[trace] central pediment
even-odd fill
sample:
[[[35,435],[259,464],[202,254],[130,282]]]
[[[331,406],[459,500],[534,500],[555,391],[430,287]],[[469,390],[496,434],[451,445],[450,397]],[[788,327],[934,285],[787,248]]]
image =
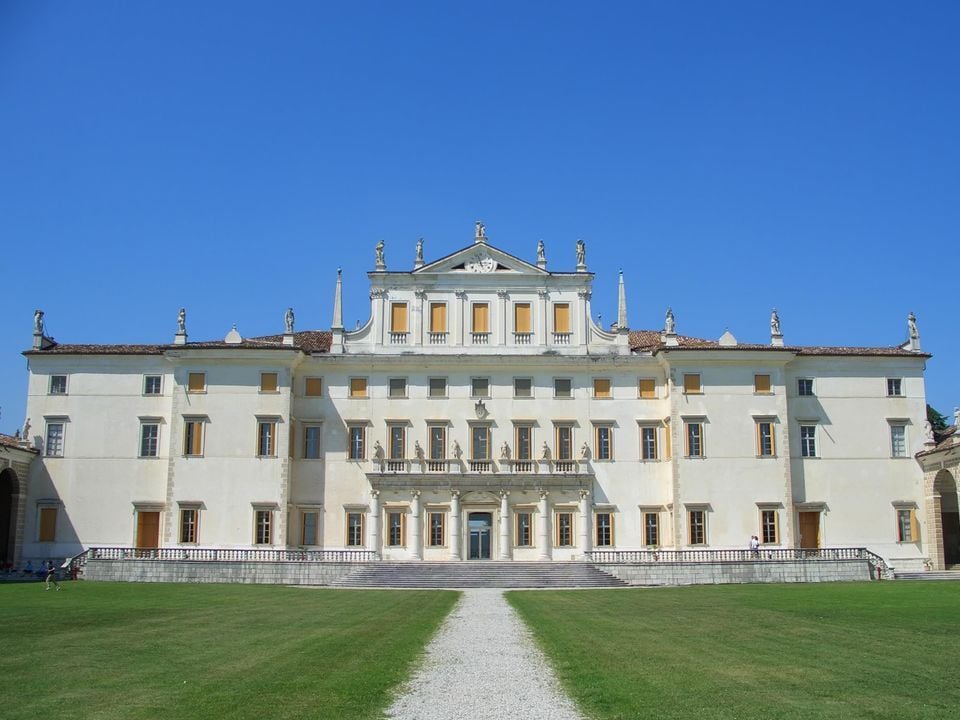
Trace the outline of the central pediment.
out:
[[[484,243],[476,243],[414,270],[414,275],[433,274],[491,274],[532,275],[544,276],[549,274],[546,270],[488,244]]]

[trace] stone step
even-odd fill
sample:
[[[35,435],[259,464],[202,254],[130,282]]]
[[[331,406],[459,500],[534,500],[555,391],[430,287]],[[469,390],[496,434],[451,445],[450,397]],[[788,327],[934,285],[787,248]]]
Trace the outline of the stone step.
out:
[[[471,563],[456,562],[444,563],[376,563],[362,566],[330,583],[336,587],[401,587],[434,588],[500,587],[521,588],[620,587],[626,585],[622,581],[586,563],[520,563],[491,561]]]
[[[947,570],[945,571],[931,571],[909,572],[895,572],[895,579],[902,580],[923,580],[930,581],[935,580],[939,581],[948,580],[960,581],[960,570]]]

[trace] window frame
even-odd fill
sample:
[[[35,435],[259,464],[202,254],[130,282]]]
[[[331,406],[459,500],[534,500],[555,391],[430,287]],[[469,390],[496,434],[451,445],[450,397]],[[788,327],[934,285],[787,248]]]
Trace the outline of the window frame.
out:
[[[535,425],[533,421],[514,421],[514,436],[513,459],[515,461],[526,463],[533,462],[535,450],[534,431]],[[522,448],[526,443],[527,453],[522,452]],[[525,432],[527,436],[525,442],[521,437]]]
[[[448,322],[447,303],[440,301],[430,301],[429,305],[430,321],[429,334],[448,334]],[[434,312],[435,308],[442,308],[442,329],[435,327],[434,324],[435,317]]]
[[[920,542],[919,525],[916,504],[912,503],[898,502],[894,504],[895,533],[897,544],[914,544]],[[906,529],[903,524],[904,517],[908,523]]]
[[[388,398],[393,399],[403,399],[408,397],[408,383],[406,377],[392,377],[388,379]]]
[[[797,379],[797,397],[815,397],[814,382],[813,378],[802,377]]]
[[[575,442],[573,422],[554,422],[554,437],[553,460],[556,462],[570,462],[574,461],[574,450]],[[564,443],[562,436],[564,432],[568,433],[567,441],[568,443],[568,451],[563,453]]]
[[[514,399],[530,399],[534,398],[534,382],[532,377],[527,376],[513,377],[513,395]],[[518,383],[522,383],[524,382],[529,383],[528,394],[520,394],[518,391]]]
[[[409,332],[409,303],[406,301],[390,301],[390,335],[407,335]],[[399,315],[397,313],[398,309],[401,311]],[[398,323],[398,319],[403,321]]]
[[[533,518],[534,512],[530,509],[525,508],[514,510],[514,548],[531,548],[535,547],[534,540],[534,522]],[[525,523],[520,519],[525,517]]]
[[[775,425],[775,419],[770,417],[755,417],[755,437],[757,458],[777,458],[776,446]],[[769,441],[769,451],[765,446],[765,440]],[[764,425],[768,431],[768,435],[764,435]]]
[[[649,548],[658,548],[662,545],[659,541],[661,536],[660,517],[661,513],[659,509],[645,509],[641,508],[641,527],[643,546]],[[650,542],[651,538],[651,530],[654,537],[652,542]]]
[[[687,523],[687,538],[689,546],[708,546],[708,539],[707,509],[705,507],[693,506],[686,507]]]
[[[260,507],[253,507],[254,532],[253,543],[256,546],[269,546],[274,544],[274,508]]]
[[[474,377],[471,377],[471,398],[491,398],[490,389],[490,377],[485,377],[478,376]],[[477,385],[478,381],[485,383],[485,388],[482,392],[478,392]]]
[[[307,508],[300,508],[300,513],[299,517],[300,521],[299,531],[300,547],[319,547],[322,543],[320,529],[320,510],[315,507],[309,507]],[[314,535],[313,543],[307,542],[308,539],[307,534],[308,524],[306,518],[312,515],[315,519],[312,527]]]
[[[385,516],[384,529],[384,545],[388,548],[406,548],[406,510],[403,508],[387,506],[384,511]],[[394,519],[398,520],[396,526],[393,523]],[[393,532],[396,531],[396,540]]]
[[[533,304],[529,301],[515,301],[513,304],[513,329],[514,335],[533,335],[534,322],[533,309]],[[522,324],[521,322],[522,308],[526,308],[526,329],[521,329]]]
[[[472,301],[470,304],[471,336],[489,336],[491,333],[491,320],[490,303],[487,301]],[[483,322],[477,322],[482,318]],[[483,329],[479,328],[483,325]]]
[[[303,444],[301,456],[302,459],[313,460],[322,459],[323,455],[322,448],[322,431],[323,427],[321,423],[313,422],[303,422]],[[310,434],[315,434],[315,454],[310,454],[311,445],[310,438]]]
[[[614,537],[614,514],[612,510],[604,509],[594,511],[594,546],[608,548],[615,546]],[[600,517],[606,517],[608,522],[605,528],[601,523]],[[601,537],[604,530],[606,534],[605,538]]]
[[[347,459],[351,461],[362,461],[366,460],[366,451],[367,447],[366,438],[366,432],[367,424],[358,422],[356,423],[347,423]],[[359,439],[359,448],[355,441]],[[355,437],[356,433],[360,437]]]
[[[161,396],[163,393],[163,374],[144,374],[143,378],[142,393],[143,396]],[[151,381],[156,381],[156,392],[151,392]]]
[[[369,385],[368,378],[364,376],[354,376],[349,378],[348,387],[348,399],[369,399]]]
[[[705,458],[705,418],[689,418],[684,420],[684,457],[687,459],[698,459]],[[694,440],[697,444],[696,453],[693,452],[694,448]]]
[[[256,457],[261,458],[277,458],[279,422],[279,418],[271,416],[259,416],[256,418],[257,426],[257,436]],[[265,449],[264,443],[265,439],[267,444]],[[265,430],[269,431],[265,434]]]
[[[323,392],[323,378],[319,376],[309,376],[304,378],[304,397],[321,397]],[[311,392],[311,385],[316,391],[317,392]]]
[[[206,416],[183,416],[182,422],[183,427],[181,455],[184,457],[203,457],[204,453],[205,439],[205,425],[207,420]]]
[[[773,395],[772,375],[769,373],[754,373],[754,393],[761,395]]]
[[[613,386],[612,379],[608,377],[594,377],[592,382],[593,388],[593,398],[599,400],[610,400],[614,399]]]
[[[593,459],[597,461],[610,462],[614,461],[615,457],[614,452],[614,422],[594,422],[594,446]],[[604,448],[601,436],[606,433],[606,453],[601,452]]]
[[[905,397],[903,377],[888,377],[886,380],[887,391],[886,393],[887,397]]]
[[[488,422],[475,422],[470,424],[470,449],[469,458],[471,461],[488,462],[492,460],[491,446],[492,438],[492,425]],[[477,456],[477,449],[478,431],[483,431],[483,444],[485,448],[485,456]]]
[[[656,378],[648,377],[639,377],[637,385],[637,398],[643,400],[653,400],[657,399],[657,385]],[[647,389],[643,388],[647,384]]]
[[[569,377],[553,377],[554,393],[554,399],[572,399],[574,396],[574,388],[573,379]],[[557,384],[562,382],[568,383],[567,394],[560,394]]]
[[[398,462],[406,460],[406,451],[407,429],[408,423],[405,421],[391,421],[387,423],[387,438],[386,459],[389,461]]]
[[[142,418],[140,421],[139,446],[138,451],[138,458],[155,458],[159,457],[160,430],[161,420],[157,418]],[[144,452],[145,444],[149,440],[146,436],[147,428],[154,428],[154,436],[152,439],[153,446],[152,447],[153,452]]]
[[[683,394],[688,395],[698,395],[703,394],[702,373],[683,373]],[[693,378],[696,379],[694,384]]]
[[[59,503],[49,502],[41,502],[37,504],[37,543],[53,543],[57,541],[57,527],[59,519]],[[43,518],[52,516],[52,521]]]
[[[429,398],[447,398],[449,385],[447,377],[436,376],[434,377],[429,377],[427,386]],[[435,388],[435,385],[438,381],[443,383],[442,392],[438,392],[439,388]]]
[[[259,394],[280,394],[279,377],[279,373],[274,371],[260,372],[260,379]]]
[[[554,547],[559,549],[576,547],[576,537],[575,510],[568,508],[555,508],[553,520],[554,530]]]
[[[68,374],[52,374],[49,376],[48,393],[50,395],[68,395]]]
[[[357,509],[347,509],[345,513],[344,532],[345,530],[344,542],[346,548],[363,548],[366,546],[365,517],[366,513]],[[355,525],[352,521],[354,517],[358,520]]]
[[[207,383],[206,372],[188,372],[186,392],[190,394],[202,394],[207,392]]]
[[[803,458],[818,458],[818,423],[806,422],[799,422],[799,428],[798,439],[800,443],[800,456]]]
[[[889,427],[889,431],[891,458],[899,459],[908,457],[908,443],[907,422],[903,420],[892,420],[888,420]],[[895,432],[899,430],[899,453],[898,450],[898,439]]]
[[[759,540],[761,545],[781,545],[780,520],[780,505],[772,505],[758,504]],[[772,540],[768,533],[772,531]]]
[[[442,510],[427,510],[427,547],[434,548],[442,548],[447,546],[446,535],[446,512]],[[439,520],[439,523],[434,521]]]
[[[63,417],[53,417],[45,419],[44,446],[43,451],[44,457],[53,458],[60,458],[65,457],[65,439],[67,419]],[[51,433],[53,429],[59,427],[59,431],[55,439],[57,442],[51,442],[53,438]]]
[[[199,535],[200,515],[201,507],[199,503],[191,503],[189,504],[180,504],[179,507],[177,531],[177,545],[196,545],[199,541]],[[192,519],[189,522],[188,517]]]

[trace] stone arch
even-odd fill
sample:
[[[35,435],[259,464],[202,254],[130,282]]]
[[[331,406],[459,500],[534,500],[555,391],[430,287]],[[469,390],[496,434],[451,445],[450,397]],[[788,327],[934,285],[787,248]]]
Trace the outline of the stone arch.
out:
[[[929,534],[929,554],[934,569],[944,569],[951,565],[960,564],[960,500],[955,475],[946,469],[940,469],[937,473],[928,473],[926,490],[927,506],[927,522]]]
[[[0,471],[0,564],[17,563],[19,533],[23,520],[21,513],[22,485],[15,471],[11,467]]]

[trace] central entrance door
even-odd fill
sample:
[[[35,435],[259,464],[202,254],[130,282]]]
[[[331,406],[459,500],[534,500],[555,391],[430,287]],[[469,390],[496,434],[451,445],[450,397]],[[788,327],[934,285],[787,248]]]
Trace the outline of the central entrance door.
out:
[[[491,556],[491,543],[492,513],[486,512],[471,512],[468,516],[469,546],[469,560],[489,560]]]
[[[799,517],[800,545],[801,549],[818,549],[820,545],[820,511],[800,511]]]

